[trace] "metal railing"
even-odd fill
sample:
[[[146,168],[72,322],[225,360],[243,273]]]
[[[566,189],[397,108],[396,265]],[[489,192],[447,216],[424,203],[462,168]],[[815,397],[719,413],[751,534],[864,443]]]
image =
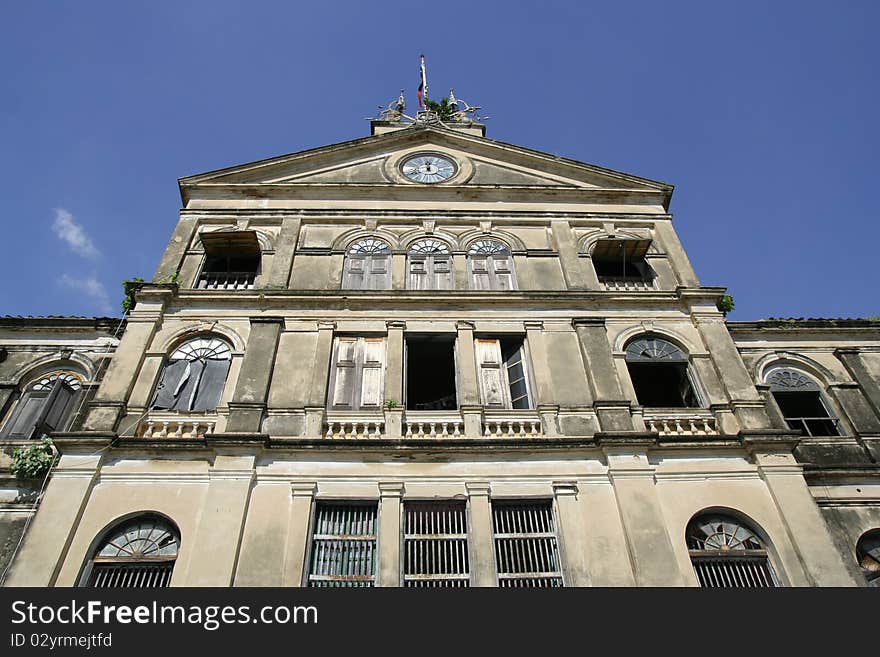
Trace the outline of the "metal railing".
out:
[[[256,273],[252,271],[250,272],[203,272],[199,275],[196,286],[197,289],[218,289],[223,290],[246,289],[253,289],[256,277]]]
[[[770,567],[767,556],[762,551],[744,550],[742,554],[719,554],[718,551],[700,550],[702,551],[691,551],[691,560],[701,587],[716,588],[756,588],[777,587],[778,585]]]
[[[169,586],[174,564],[173,559],[154,562],[122,563],[118,562],[94,562],[89,579],[89,586],[97,588],[156,588]]]

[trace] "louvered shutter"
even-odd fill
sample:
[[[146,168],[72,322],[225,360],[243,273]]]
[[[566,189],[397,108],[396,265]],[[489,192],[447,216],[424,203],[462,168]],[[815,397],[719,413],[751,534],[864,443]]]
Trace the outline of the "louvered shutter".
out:
[[[37,421],[40,416],[49,395],[49,391],[30,391],[23,394],[19,400],[14,412],[3,431],[4,436],[12,438],[32,438]]]
[[[476,339],[475,343],[476,357],[483,406],[497,408],[507,408],[507,392],[501,354],[500,341],[492,339]]]
[[[335,362],[331,401],[332,409],[354,410],[354,396],[356,385],[357,365],[359,345],[358,338],[338,337],[336,345],[336,358]]]
[[[433,289],[440,290],[448,290],[453,288],[453,284],[451,261],[451,255],[444,254],[429,256],[433,279]]]
[[[37,427],[40,431],[49,432],[61,429],[71,410],[76,393],[72,388],[60,380],[57,380],[45,404],[40,418],[37,422]]]
[[[360,409],[381,408],[383,395],[384,345],[384,338],[360,338],[363,344],[362,352],[363,356],[361,380]]]

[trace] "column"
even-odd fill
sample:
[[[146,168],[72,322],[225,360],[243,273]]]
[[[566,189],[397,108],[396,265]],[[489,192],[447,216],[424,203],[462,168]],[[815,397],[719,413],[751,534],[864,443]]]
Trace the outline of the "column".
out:
[[[585,557],[592,585],[605,587],[620,586],[635,586],[635,580],[630,554],[613,486],[607,474],[600,474],[579,480],[579,495],[582,505],[586,512],[582,514],[583,530],[586,535],[586,544]]]
[[[401,499],[404,489],[404,484],[400,482],[379,482],[379,489],[379,527],[378,548],[379,552],[377,586],[384,587],[399,587],[400,583]]]
[[[535,397],[535,406],[541,418],[545,436],[555,436],[559,435],[557,420],[559,406],[555,402],[552,390],[552,373],[549,367],[549,361],[543,329],[543,321],[525,321],[523,324],[526,332],[528,347],[531,358],[531,366],[536,385]]]
[[[294,482],[291,486],[291,501],[287,540],[286,546],[287,550],[284,565],[282,586],[302,586],[307,585],[306,576],[307,571],[306,556],[308,552],[311,528],[314,498],[317,491],[317,484],[313,482]]]
[[[226,429],[226,433],[259,433],[266,408],[266,403],[280,332],[284,322],[282,317],[259,317],[250,319],[251,327],[240,371],[232,399],[228,404],[230,411]]]
[[[193,540],[192,553],[194,557],[190,560],[187,586],[210,586],[227,587],[232,585],[250,494],[254,472],[255,456],[218,453],[209,472],[209,485],[197,530]]]
[[[54,470],[41,500],[40,505],[27,530],[20,549],[13,562],[4,586],[11,587],[44,587],[53,586],[65,558],[79,521],[86,507],[103,458],[101,450],[109,445],[109,441],[87,441],[79,440],[75,443],[62,439],[56,439],[55,444],[64,451]]]
[[[604,318],[574,318],[572,322],[578,337],[596,411],[602,431],[633,431],[634,427],[630,411],[631,403],[623,393],[614,363],[606,331]]]
[[[309,437],[321,437],[323,433],[323,423],[333,344],[333,336],[336,325],[333,321],[318,321],[318,338],[317,338],[314,357],[311,362],[312,368],[312,374],[305,409],[306,418],[305,435]]]
[[[491,511],[490,488],[488,482],[467,482],[466,487],[468,498],[468,509],[470,533],[471,555],[471,584],[476,587],[497,587],[497,578],[494,551],[493,527]]]
[[[264,287],[275,289],[288,289],[295,253],[298,245],[298,241],[301,228],[301,219],[297,217],[284,217],[281,226],[277,239],[271,272]]]
[[[594,289],[599,289],[598,281],[591,267],[592,278],[596,279],[594,285],[590,285],[594,282],[586,274],[584,264],[579,256],[577,244],[574,234],[568,221],[564,220],[552,220],[550,224],[552,233],[559,255],[562,270],[567,289],[573,290]]]
[[[853,579],[832,539],[819,509],[805,481],[802,468],[791,452],[798,440],[754,437],[743,439],[744,445],[758,466],[758,472],[767,485],[801,565],[807,576],[809,586],[858,586],[863,584]]]
[[[478,385],[476,359],[474,348],[474,324],[466,321],[456,322],[457,336],[456,346],[458,367],[459,403],[463,418],[464,426],[464,436],[472,438],[480,437],[482,432],[482,409]]]
[[[384,410],[385,422],[385,433],[388,438],[400,438],[402,433],[403,399],[404,395],[403,386],[405,362],[404,333],[407,324],[403,321],[386,321],[387,334],[385,382],[384,399],[387,404],[392,401],[396,404],[392,407],[386,405]]]
[[[647,459],[647,449],[654,441],[627,440],[624,444],[599,440],[608,461],[608,474],[613,486],[630,554],[637,586],[686,586],[689,582],[680,571],[671,540],[668,534],[661,505],[655,488],[653,468]]]
[[[587,553],[585,538],[583,530],[583,511],[582,506],[578,499],[578,484],[574,481],[553,482],[553,489],[559,523],[559,536],[561,544],[561,558],[563,566],[564,585],[578,587],[591,585],[586,559]]]
[[[855,382],[855,388],[848,388],[841,390],[842,385],[834,389],[835,395],[846,412],[859,435],[860,440],[875,461],[880,461],[880,430],[877,423],[880,418],[880,388],[868,369],[858,348],[837,348],[834,353],[843,364]]]
[[[234,586],[284,586],[283,575],[288,534],[290,495],[289,489],[285,482],[272,480],[257,484],[252,491],[242,537],[240,554],[235,572]]]

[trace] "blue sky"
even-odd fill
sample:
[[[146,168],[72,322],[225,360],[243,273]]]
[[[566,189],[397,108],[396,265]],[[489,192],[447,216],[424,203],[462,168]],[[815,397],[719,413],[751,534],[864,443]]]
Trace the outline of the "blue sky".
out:
[[[594,2],[362,3],[339,0],[333,3],[257,2],[51,2],[6,4],[0,34],[0,174],[4,230],[0,314],[120,314],[121,281],[137,276],[149,279],[175,224],[180,204],[177,177],[367,135],[367,118],[405,87],[410,107],[415,105],[419,52],[426,54],[432,98],[454,87],[457,96],[484,108],[489,137],[675,184],[673,220],[703,284],[728,286],[736,299],[735,321],[777,316],[880,316],[877,295],[878,102],[876,28],[880,21],[880,2]]]

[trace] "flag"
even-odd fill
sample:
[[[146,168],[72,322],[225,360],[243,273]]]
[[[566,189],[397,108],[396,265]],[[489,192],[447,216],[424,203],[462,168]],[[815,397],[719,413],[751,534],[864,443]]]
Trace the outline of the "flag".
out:
[[[427,85],[426,78],[425,59],[422,53],[420,63],[420,82],[417,93],[419,106],[421,108],[425,108],[425,102],[427,99]]]

